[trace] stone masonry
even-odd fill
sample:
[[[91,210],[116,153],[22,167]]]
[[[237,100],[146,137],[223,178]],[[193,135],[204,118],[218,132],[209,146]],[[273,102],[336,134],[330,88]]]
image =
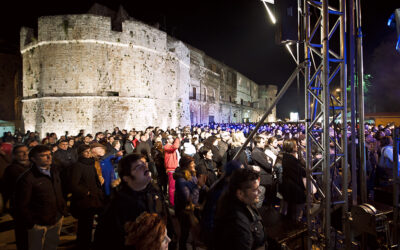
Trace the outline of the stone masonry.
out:
[[[269,101],[276,96],[276,89],[258,85],[234,70],[207,56],[202,52],[182,42],[170,37],[166,33],[146,24],[131,19],[122,21],[122,31],[112,30],[110,17],[88,14],[82,15],[46,16],[38,19],[38,38],[33,36],[33,30],[23,27],[20,32],[23,73],[23,118],[25,130],[36,130],[43,136],[47,132],[55,132],[60,135],[67,131],[76,135],[80,128],[90,133],[115,127],[143,129],[150,125],[163,128],[194,123],[259,121]],[[275,120],[275,111],[268,120]]]

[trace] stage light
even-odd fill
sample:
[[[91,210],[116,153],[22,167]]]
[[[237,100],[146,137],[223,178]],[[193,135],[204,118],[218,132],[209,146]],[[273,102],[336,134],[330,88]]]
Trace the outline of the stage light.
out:
[[[287,49],[293,58],[295,62],[297,62],[296,58],[293,53],[290,47],[290,43],[286,43],[286,45],[285,45]]]
[[[390,28],[392,28],[396,27],[397,32],[397,36],[398,38],[396,44],[396,49],[399,53],[400,51],[400,8],[398,9],[396,9],[392,15],[390,17],[387,24]]]
[[[262,0],[262,2],[264,5],[270,18],[272,23],[274,24],[276,23],[276,19],[274,15],[266,3],[266,2],[271,3],[271,1],[273,5],[274,1]]]
[[[397,31],[398,41],[397,39],[396,49],[399,53],[400,51],[400,8],[399,8],[395,10],[395,18]]]
[[[299,120],[299,113],[297,112],[290,112],[290,121],[293,122],[298,122]]]
[[[395,22],[394,23],[395,16],[394,12],[390,17],[387,24],[389,27],[393,27],[392,26]]]

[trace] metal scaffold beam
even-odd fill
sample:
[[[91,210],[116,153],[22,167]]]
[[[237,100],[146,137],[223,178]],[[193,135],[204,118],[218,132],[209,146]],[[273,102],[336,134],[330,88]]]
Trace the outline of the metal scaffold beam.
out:
[[[305,106],[307,150],[306,158],[307,190],[307,219],[309,235],[308,246],[310,250],[313,244],[326,249],[332,249],[334,244],[332,237],[331,213],[341,209],[342,228],[335,228],[344,234],[348,232],[347,222],[348,211],[347,174],[347,95],[346,91],[347,83],[346,42],[346,0],[329,1],[337,6],[331,6],[328,0],[317,1],[309,0],[303,0],[303,30],[305,59],[308,63],[305,72]],[[319,149],[321,158],[317,159],[312,156],[312,148]],[[339,40],[339,46],[332,46],[331,39]],[[318,193],[314,195],[311,188],[314,184]],[[332,24],[328,23],[333,20]]]

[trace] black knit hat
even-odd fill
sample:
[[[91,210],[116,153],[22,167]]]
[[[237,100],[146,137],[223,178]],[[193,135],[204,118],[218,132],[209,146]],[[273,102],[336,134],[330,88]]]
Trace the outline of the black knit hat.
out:
[[[78,147],[77,152],[78,156],[80,156],[85,150],[90,149],[90,146],[85,144],[82,144]]]

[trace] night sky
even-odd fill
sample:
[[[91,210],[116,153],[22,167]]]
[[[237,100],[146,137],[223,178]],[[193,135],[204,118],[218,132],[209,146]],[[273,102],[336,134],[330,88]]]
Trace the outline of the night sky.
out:
[[[175,37],[203,51],[210,56],[237,70],[259,84],[275,84],[281,87],[295,68],[293,60],[284,47],[275,44],[273,27],[260,0],[245,0],[157,1],[113,0],[85,1],[72,0],[68,1],[54,1],[50,2],[40,1],[18,1],[8,2],[7,6],[3,3],[0,12],[0,39],[18,48],[19,40],[19,31],[21,26],[37,27],[37,17],[47,15],[74,14],[85,13],[96,2],[117,10],[119,5],[123,6],[130,16],[150,24],[159,23],[162,30]],[[372,82],[377,92],[382,91],[384,85],[400,90],[398,86],[400,74],[400,54],[395,52],[396,31],[389,29],[386,24],[390,15],[396,8],[400,8],[400,0],[363,0],[363,19],[365,72],[373,75]],[[297,110],[296,93],[296,86],[294,83],[278,106],[278,117],[288,117],[290,111]],[[392,104],[384,108],[381,103],[376,111],[395,111]],[[389,79],[386,77],[389,73],[393,77]],[[398,65],[397,69],[393,69],[394,65]],[[399,97],[393,96],[394,101]],[[301,105],[300,112],[304,111]],[[304,99],[302,94],[300,100]]]

